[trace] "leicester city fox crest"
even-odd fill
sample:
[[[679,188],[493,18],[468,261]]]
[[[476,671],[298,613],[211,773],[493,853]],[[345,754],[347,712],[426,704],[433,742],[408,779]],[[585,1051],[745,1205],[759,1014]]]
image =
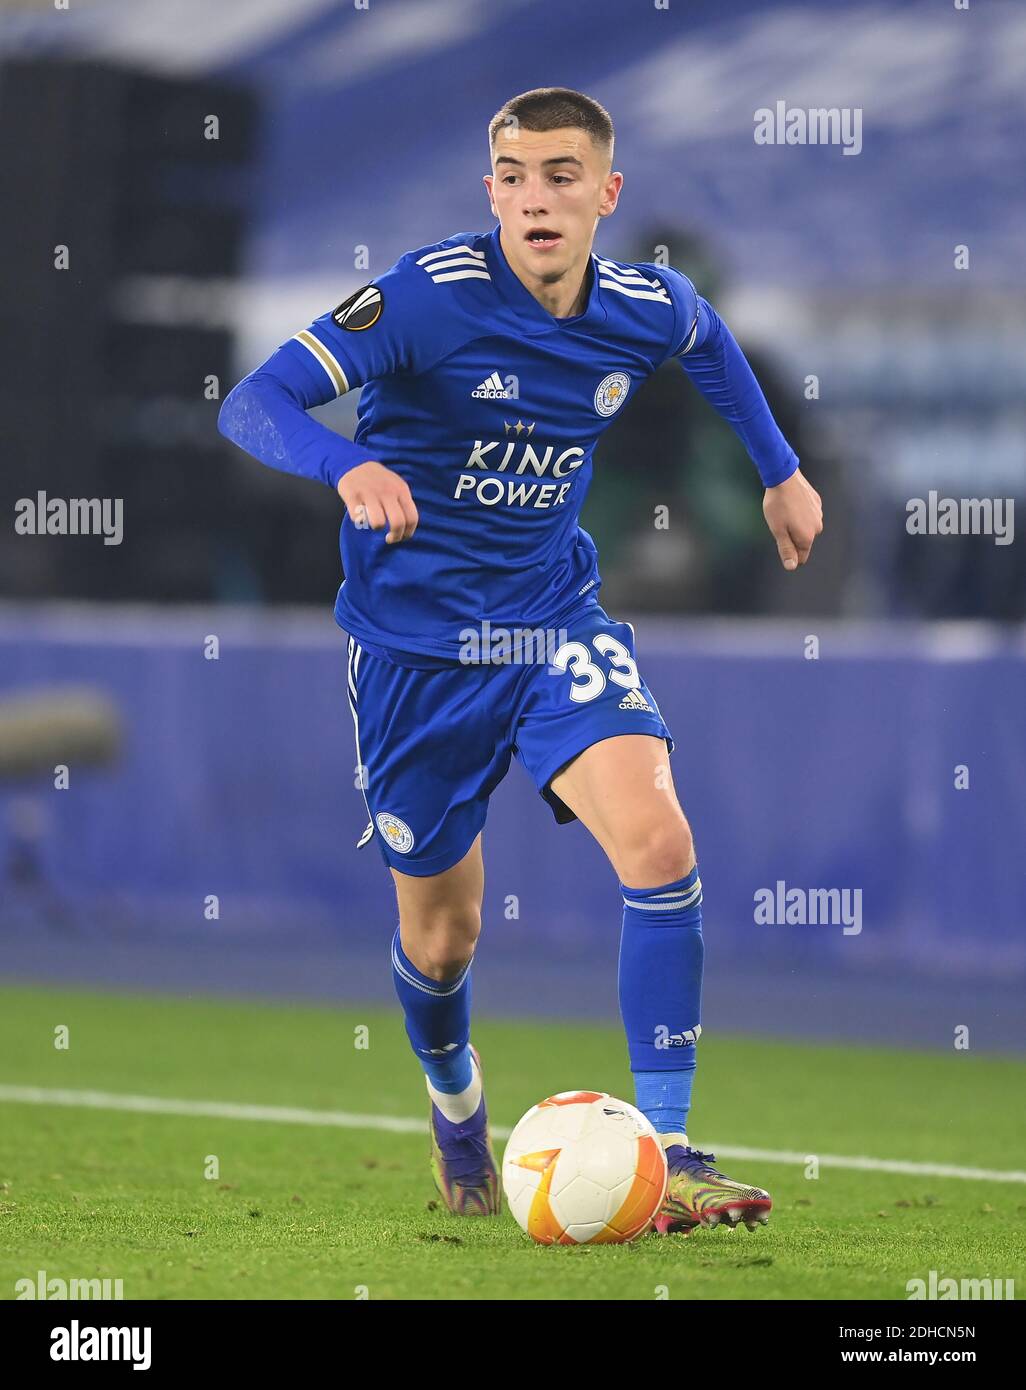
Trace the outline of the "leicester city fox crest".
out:
[[[370,328],[378,321],[383,311],[383,296],[381,291],[375,284],[369,284],[356,292],[338,306],[332,313],[332,318],[339,327],[352,331],[360,331]]]
[[[377,828],[391,849],[400,854],[408,853],[412,849],[415,842],[412,832],[407,824],[396,816],[382,812],[375,817]]]
[[[612,415],[626,400],[631,380],[625,373],[615,372],[606,376],[596,389],[594,400],[595,409],[598,414],[605,417]]]

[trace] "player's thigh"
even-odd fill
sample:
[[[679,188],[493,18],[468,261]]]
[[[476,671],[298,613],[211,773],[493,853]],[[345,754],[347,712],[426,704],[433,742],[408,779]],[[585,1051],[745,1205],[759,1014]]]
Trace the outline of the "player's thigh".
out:
[[[493,691],[490,671],[471,667],[436,670],[407,669],[362,652],[357,646],[351,655],[348,684],[363,793],[371,821],[362,843],[376,842],[388,867],[408,877],[437,877],[462,863],[485,824],[488,800],[509,766],[511,751],[501,692]]]
[[[471,957],[480,931],[484,881],[482,841],[480,833],[463,859],[442,873],[428,876],[409,875],[392,868],[400,915],[400,939],[405,953],[418,970],[432,978],[442,979],[461,970]]]
[[[689,873],[695,862],[692,835],[674,788],[665,739],[645,734],[626,734],[602,739],[583,750],[551,782],[552,791],[574,812],[604,850],[622,882],[632,887],[647,888],[673,882]]]
[[[515,715],[517,753],[560,822],[578,817],[600,843],[624,883],[635,888],[659,886],[686,875],[694,863],[690,833],[674,791],[667,753],[673,739],[638,665],[632,626],[612,619],[598,604],[589,605],[571,617],[550,663],[526,671],[522,701]]]

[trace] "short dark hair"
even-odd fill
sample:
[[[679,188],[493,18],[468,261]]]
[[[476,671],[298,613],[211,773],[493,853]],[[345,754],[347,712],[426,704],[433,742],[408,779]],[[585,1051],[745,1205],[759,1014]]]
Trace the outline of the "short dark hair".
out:
[[[597,145],[608,150],[611,159],[614,140],[613,122],[605,108],[595,100],[576,90],[558,87],[545,87],[519,94],[505,103],[493,117],[489,125],[489,140],[492,147],[500,130],[509,125],[515,125],[531,131],[543,132],[563,128],[577,128],[585,130]]]

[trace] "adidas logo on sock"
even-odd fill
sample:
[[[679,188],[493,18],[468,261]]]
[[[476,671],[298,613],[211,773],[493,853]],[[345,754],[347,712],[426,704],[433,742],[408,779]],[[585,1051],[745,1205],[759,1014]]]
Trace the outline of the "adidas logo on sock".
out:
[[[639,689],[631,689],[620,703],[619,708],[623,710],[638,710],[653,713],[652,707],[647,702],[642,695]]]
[[[479,399],[498,399],[505,400],[513,398],[513,393],[506,389],[497,371],[493,371],[488,378],[472,391],[472,397]]]

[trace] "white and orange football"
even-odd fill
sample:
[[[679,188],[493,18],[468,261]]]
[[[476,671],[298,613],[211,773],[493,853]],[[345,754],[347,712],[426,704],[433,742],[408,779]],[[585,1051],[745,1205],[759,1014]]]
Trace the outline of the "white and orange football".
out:
[[[517,1124],[507,1144],[503,1160],[503,1185],[509,1207],[521,1228],[541,1244],[625,1243],[646,1232],[663,1204],[667,1181],[667,1166],[664,1149],[653,1126],[634,1106],[599,1091],[570,1091],[551,1096],[531,1108]]]

